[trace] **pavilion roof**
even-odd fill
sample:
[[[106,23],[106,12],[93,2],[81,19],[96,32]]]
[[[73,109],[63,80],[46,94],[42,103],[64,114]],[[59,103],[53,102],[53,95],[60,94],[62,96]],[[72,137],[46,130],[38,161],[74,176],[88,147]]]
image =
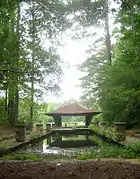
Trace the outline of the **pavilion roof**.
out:
[[[60,106],[54,111],[51,113],[46,114],[48,113],[45,114],[50,115],[65,115],[63,116],[68,115],[79,115],[94,114],[98,114],[101,112],[97,112],[94,110],[92,110],[84,106],[76,101],[72,100],[71,100],[67,102],[66,102]]]

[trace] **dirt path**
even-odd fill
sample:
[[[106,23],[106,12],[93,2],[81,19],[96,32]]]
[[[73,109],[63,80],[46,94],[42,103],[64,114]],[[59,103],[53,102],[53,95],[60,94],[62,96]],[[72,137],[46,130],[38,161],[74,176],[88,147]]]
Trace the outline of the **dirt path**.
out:
[[[123,162],[115,160],[109,160],[111,161],[103,160],[91,160],[87,161],[69,161],[64,162],[64,161],[59,162],[59,161],[52,162],[42,161],[44,162],[23,161],[14,161],[0,162],[0,179],[140,179],[140,164],[131,164],[127,162]]]

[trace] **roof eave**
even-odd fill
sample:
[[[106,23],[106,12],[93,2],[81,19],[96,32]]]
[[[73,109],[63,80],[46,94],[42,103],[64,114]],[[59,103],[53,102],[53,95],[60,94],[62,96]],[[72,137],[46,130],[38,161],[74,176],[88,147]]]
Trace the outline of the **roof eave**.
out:
[[[92,116],[97,115],[103,112],[98,112],[88,111],[90,112],[86,112],[74,113],[45,113],[45,115],[52,116],[81,116],[94,115]]]

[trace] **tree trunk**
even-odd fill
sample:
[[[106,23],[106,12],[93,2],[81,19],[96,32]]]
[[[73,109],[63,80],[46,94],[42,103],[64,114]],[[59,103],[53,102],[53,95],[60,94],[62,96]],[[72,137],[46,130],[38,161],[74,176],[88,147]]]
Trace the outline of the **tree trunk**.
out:
[[[106,43],[106,55],[109,62],[109,66],[110,65],[112,64],[111,55],[111,40],[109,28],[109,9],[108,0],[106,0],[105,3],[105,10],[106,14],[105,19],[105,31],[106,41],[105,39]]]
[[[7,119],[7,112],[8,106],[7,105],[8,95],[7,91],[8,93],[7,87],[6,85],[5,94],[5,105],[4,103],[5,107],[4,105],[5,111],[5,119]]]
[[[30,120],[31,124],[33,123],[34,113],[34,70],[35,56],[35,51],[34,46],[35,48],[35,19],[34,6],[34,2],[32,2],[32,7],[31,11],[32,19],[32,40],[33,44],[32,51],[32,62],[31,77],[31,100],[30,115]]]
[[[7,114],[7,102],[8,96],[7,92],[7,88],[6,86],[5,93],[5,111]]]
[[[20,39],[19,38],[19,32],[20,14],[20,1],[18,1],[16,12],[17,12],[17,16],[15,16],[15,11],[13,11],[13,16],[11,16],[11,19],[9,27],[10,27],[11,35],[13,38],[13,47],[11,53],[11,62],[10,66],[12,70],[9,75],[8,92],[8,114],[7,118],[9,122],[10,123],[14,126],[18,119],[18,115],[19,97],[19,91],[18,87],[19,79],[19,60],[20,54],[19,49],[20,51],[19,43]],[[15,37],[15,31],[16,33],[16,39]],[[16,40],[16,44],[14,41]]]
[[[20,1],[18,1],[17,14],[17,26],[16,30],[17,38],[17,54],[16,65],[16,69],[18,73],[16,73],[16,82],[15,97],[15,121],[18,121],[18,116],[19,102],[19,87],[18,89],[19,81],[19,65],[20,51],[20,36],[19,32],[20,18]]]
[[[8,94],[8,114],[7,119],[11,125],[14,125],[15,123],[15,111],[14,113],[15,109],[15,102],[14,98],[15,100],[14,91],[14,86],[13,81],[12,83],[10,79],[9,81],[9,85]]]
[[[12,37],[13,37],[12,41],[13,43],[13,47],[9,50],[11,50],[11,60],[10,67],[12,71],[13,72],[9,71],[8,89],[8,114],[7,118],[10,124],[13,125],[15,124],[15,85],[16,87],[15,83],[16,79],[15,81],[15,72],[14,74],[15,66],[15,50],[16,52],[15,47],[16,49],[15,45],[14,40],[15,42],[15,17],[14,12],[13,10],[11,14],[10,18],[11,17],[8,26],[9,24],[9,32]]]

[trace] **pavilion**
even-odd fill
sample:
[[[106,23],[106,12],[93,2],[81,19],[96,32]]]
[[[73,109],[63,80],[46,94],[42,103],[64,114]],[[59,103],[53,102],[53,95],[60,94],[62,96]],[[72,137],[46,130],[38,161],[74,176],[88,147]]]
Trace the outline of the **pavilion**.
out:
[[[61,127],[62,125],[62,117],[65,116],[85,116],[85,126],[88,127],[91,122],[92,117],[96,115],[101,113],[102,112],[98,112],[90,109],[82,105],[76,101],[72,100],[70,100],[59,107],[53,112],[49,113],[45,113],[45,115],[48,115],[53,117],[55,122],[55,126],[57,127]]]

